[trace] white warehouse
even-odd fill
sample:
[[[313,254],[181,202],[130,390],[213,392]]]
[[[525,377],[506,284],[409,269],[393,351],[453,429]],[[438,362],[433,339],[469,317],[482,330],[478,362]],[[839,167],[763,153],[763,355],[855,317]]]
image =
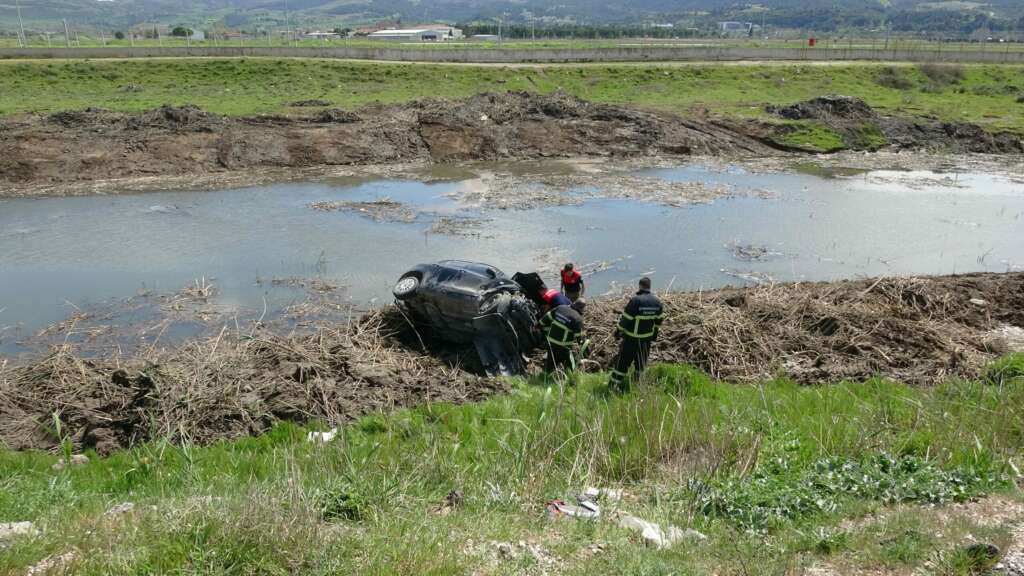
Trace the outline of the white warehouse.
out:
[[[463,33],[461,29],[447,26],[437,26],[437,27],[406,29],[387,29],[374,32],[367,36],[371,39],[399,41],[425,42],[454,40],[463,38]]]

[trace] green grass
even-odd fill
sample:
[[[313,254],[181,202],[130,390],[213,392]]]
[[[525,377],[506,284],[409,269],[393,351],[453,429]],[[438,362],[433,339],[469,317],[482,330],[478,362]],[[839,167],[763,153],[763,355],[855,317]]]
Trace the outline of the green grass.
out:
[[[568,574],[777,574],[816,564],[863,568],[892,567],[906,571],[927,565],[949,574],[966,574],[983,559],[966,547],[974,538],[1006,549],[1008,526],[916,504],[945,504],[993,494],[1011,504],[1020,498],[1012,483],[1024,444],[1024,381],[1009,379],[1000,386],[977,382],[953,382],[927,390],[880,380],[823,387],[803,387],[781,380],[754,386],[717,383],[690,367],[668,365],[652,368],[645,381],[624,397],[606,395],[602,376],[584,376],[567,388],[544,380],[520,381],[512,393],[475,405],[435,405],[368,417],[344,427],[336,440],[323,445],[306,442],[306,429],[283,424],[265,436],[199,447],[152,443],[80,466],[53,472],[58,455],[0,452],[0,521],[31,520],[42,530],[40,536],[21,539],[0,550],[0,572],[21,571],[46,557],[77,550],[69,569],[80,574],[465,574],[563,573]],[[666,550],[647,549],[612,521],[547,520],[543,504],[554,497],[567,499],[587,485],[622,487],[628,495],[617,507],[653,521],[701,530],[708,542],[685,542]],[[135,503],[134,511],[112,518],[103,512],[124,500]],[[463,504],[446,511],[441,504],[453,489],[463,492]],[[499,555],[495,542],[512,542],[510,557]],[[520,541],[542,552],[525,553]]]
[[[791,130],[780,137],[776,138],[778,142],[792,148],[819,153],[835,152],[846,148],[842,136],[823,124],[812,121],[790,122]]]
[[[767,117],[763,109],[766,104],[787,104],[825,94],[857,95],[885,113],[974,122],[996,129],[1009,129],[1024,133],[1024,106],[1016,101],[1024,91],[1024,66],[964,66],[962,79],[950,84],[937,84],[916,66],[896,67],[907,88],[888,87],[879,81],[890,66],[867,64],[827,66],[801,65],[618,65],[478,66],[374,63],[308,59],[161,59],[118,61],[0,61],[0,115],[82,109],[92,106],[127,111],[147,110],[165,104],[193,104],[214,112],[236,115],[290,112],[290,102],[319,97],[347,109],[374,103],[393,103],[434,96],[459,97],[489,91],[526,90],[547,93],[561,89],[589,100],[684,113],[699,110],[739,117]]]

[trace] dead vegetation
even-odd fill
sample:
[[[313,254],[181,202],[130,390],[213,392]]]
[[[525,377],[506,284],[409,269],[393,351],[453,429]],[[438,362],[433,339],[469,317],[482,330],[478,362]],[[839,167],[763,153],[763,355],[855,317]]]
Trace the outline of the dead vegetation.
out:
[[[654,354],[656,360],[691,363],[719,379],[752,382],[780,374],[809,385],[882,376],[913,384],[932,384],[952,377],[976,378],[985,364],[1007,348],[991,332],[1001,325],[1024,325],[1024,273],[915,278],[900,278],[791,285],[768,284],[749,289],[728,289],[702,293],[673,294],[665,298],[669,316]],[[588,325],[597,344],[594,359],[604,366],[611,361],[615,349],[610,343],[615,304],[602,300],[588,309]]]
[[[48,357],[28,365],[0,368],[0,440],[8,449],[51,448],[64,442],[105,453],[151,438],[166,437],[173,441],[206,443],[216,439],[260,434],[279,420],[304,421],[317,418],[340,422],[372,411],[427,402],[476,400],[503,388],[500,382],[477,377],[459,367],[458,354],[446,360],[412,349],[395,336],[408,330],[404,320],[391,309],[371,313],[351,324],[330,328],[323,327],[308,335],[283,337],[257,331],[239,335],[222,331],[217,337],[191,342],[169,353],[146,354],[124,361],[93,361],[80,358],[64,347]]]
[[[371,411],[438,401],[472,401],[505,388],[505,383],[480,377],[472,350],[448,348],[413,330],[396,308],[386,307],[347,324],[315,327],[301,335],[278,336],[258,325],[250,332],[222,330],[218,335],[163,352],[144,351],[129,359],[85,360],[64,345],[42,360],[20,365],[0,364],[0,442],[12,449],[53,448],[64,442],[105,453],[142,440],[160,437],[201,443],[220,438],[260,434],[279,420],[302,421],[317,418],[340,422]],[[654,360],[691,363],[719,379],[749,383],[783,375],[807,385],[885,377],[923,386],[951,378],[977,378],[989,361],[1007,350],[997,331],[1002,326],[1024,326],[1024,272],[919,278],[901,278],[757,287],[665,295],[667,318],[654,353]],[[588,370],[609,366],[618,346],[612,334],[623,301],[595,298],[587,311],[587,328],[593,350]]]
[[[354,213],[371,219],[376,222],[395,222],[410,223],[415,221],[418,216],[417,211],[406,205],[388,198],[369,201],[342,201],[336,202],[328,201],[316,202],[309,206],[315,210],[326,212],[341,211]]]

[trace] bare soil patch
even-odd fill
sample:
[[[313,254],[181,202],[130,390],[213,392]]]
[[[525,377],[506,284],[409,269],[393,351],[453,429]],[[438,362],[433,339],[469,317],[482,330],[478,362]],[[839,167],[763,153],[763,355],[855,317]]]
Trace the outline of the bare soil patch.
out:
[[[589,102],[561,93],[542,95],[521,91],[454,99],[430,99],[403,104],[371,106],[354,112],[332,108],[305,115],[235,118],[208,113],[194,107],[165,107],[142,113],[120,113],[97,109],[0,119],[0,195],[97,193],[110,188],[102,183],[122,179],[141,181],[163,177],[207,183],[212,175],[223,176],[217,181],[250,180],[262,172],[337,166],[487,160],[582,157],[619,159],[702,155],[733,158],[759,157],[793,150],[779,143],[779,136],[791,128],[784,124],[694,116],[689,117]],[[891,144],[900,148],[944,148],[956,152],[1024,153],[1019,134],[990,134],[976,125],[911,122],[880,117],[864,104],[841,106],[834,103],[854,100],[836,97],[835,101],[813,101],[778,110],[782,116],[818,120],[847,136],[849,146],[859,149],[876,149],[877,140],[864,127],[879,126]]]
[[[223,117],[191,107],[165,107],[140,114],[118,113],[98,109],[0,120],[0,185],[65,184],[111,179],[181,174],[199,175],[267,168],[298,168],[322,166],[583,156],[610,157],[704,154],[714,155],[767,153],[772,148],[734,129],[706,122],[588,102],[563,94],[544,95],[511,92],[502,94],[485,94],[457,100],[431,99],[404,104],[363,108],[358,114],[332,109],[308,116]]]

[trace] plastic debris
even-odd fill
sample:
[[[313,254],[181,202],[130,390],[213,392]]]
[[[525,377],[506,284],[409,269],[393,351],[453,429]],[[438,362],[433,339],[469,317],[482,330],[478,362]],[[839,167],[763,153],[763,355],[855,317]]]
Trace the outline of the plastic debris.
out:
[[[127,513],[133,511],[135,506],[133,502],[124,502],[114,506],[105,512],[103,516],[110,517],[115,516]]]
[[[69,461],[71,466],[80,466],[89,462],[89,458],[83,454],[76,454],[71,456]],[[63,458],[52,465],[51,469],[55,471],[61,471],[67,466],[67,462]]]
[[[77,550],[73,549],[63,554],[48,556],[36,564],[30,567],[26,573],[26,576],[39,576],[57,571],[67,570],[67,566],[75,560],[77,556]]]
[[[623,515],[619,520],[619,526],[640,532],[641,536],[648,545],[662,549],[670,547],[686,538],[700,541],[707,540],[706,536],[698,531],[691,529],[684,530],[674,526],[669,526],[667,530],[663,530],[659,525],[630,515]]]
[[[22,522],[0,523],[0,542],[17,537],[24,536],[33,536],[38,534],[39,532],[34,526],[32,522],[24,521]]]
[[[609,502],[616,502],[621,501],[624,494],[623,489],[587,487],[582,496],[591,500],[595,500],[601,498]]]
[[[600,508],[596,503],[586,500],[580,500],[578,505],[570,505],[559,499],[549,501],[546,506],[550,518],[558,518],[564,516],[589,519],[597,519],[600,515]]]
[[[331,441],[338,435],[338,428],[332,428],[331,430],[324,432],[309,432],[307,436],[307,442],[317,442],[326,443]]]

